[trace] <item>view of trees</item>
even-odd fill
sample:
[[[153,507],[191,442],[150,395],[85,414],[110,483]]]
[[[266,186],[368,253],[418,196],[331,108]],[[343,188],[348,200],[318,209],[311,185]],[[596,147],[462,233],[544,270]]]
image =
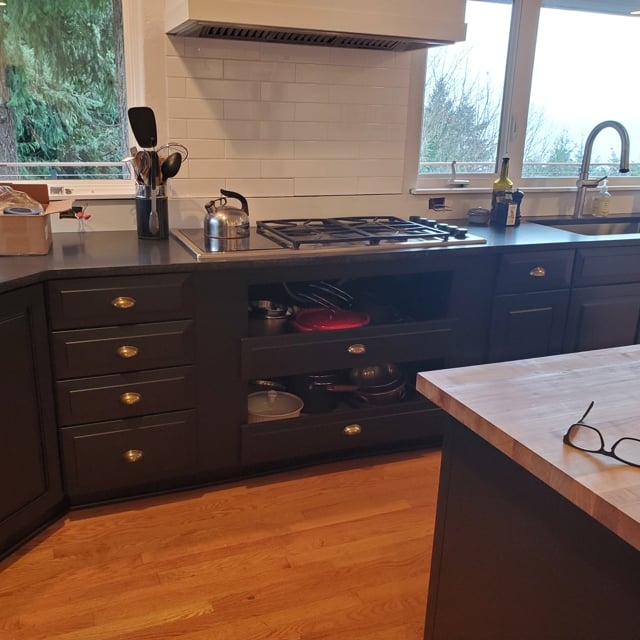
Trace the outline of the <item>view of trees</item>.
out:
[[[62,161],[96,162],[120,161],[127,150],[126,109],[126,95],[124,86],[121,0],[7,0],[7,5],[0,7],[0,162],[35,162]],[[115,168],[98,168],[89,176],[86,168],[66,168],[57,170],[83,177],[106,177]],[[47,167],[47,172],[37,177],[55,178],[54,168]],[[25,173],[3,169],[2,174]]]
[[[471,73],[468,58],[470,51],[453,56],[447,53],[434,52],[428,57],[423,116],[423,132],[420,154],[420,173],[449,173],[451,163],[454,159],[459,173],[493,173],[495,168],[502,102],[501,87],[499,93],[488,77],[480,77]],[[543,109],[534,109],[529,115],[523,172],[523,177],[548,177],[578,175],[583,153],[584,139],[576,140],[567,131],[553,126]],[[611,149],[608,158],[593,156],[591,176],[616,174],[619,159],[619,149]]]

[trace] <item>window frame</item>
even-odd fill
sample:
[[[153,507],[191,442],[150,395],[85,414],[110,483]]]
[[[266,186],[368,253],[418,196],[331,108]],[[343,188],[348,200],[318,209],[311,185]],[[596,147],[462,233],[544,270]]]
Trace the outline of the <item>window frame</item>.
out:
[[[498,175],[500,160],[508,151],[510,158],[510,176],[521,187],[531,191],[568,192],[576,189],[576,177],[538,178],[522,178],[523,160],[539,22],[542,0],[512,0],[512,10],[503,95],[503,102],[495,167],[493,173],[475,174],[457,173],[457,177],[470,181],[465,192],[488,190]],[[419,152],[422,133],[422,113],[424,106],[424,88],[429,50],[424,50],[421,59],[415,59],[412,80],[421,83],[421,88],[414,91],[418,105],[411,117],[416,118],[417,142],[409,146],[408,151],[414,159],[413,185],[409,185],[409,192],[416,194],[438,190],[450,192],[453,188],[448,186],[449,174],[419,175]],[[609,186],[616,190],[637,190],[640,186],[638,179],[612,174],[608,180]]]

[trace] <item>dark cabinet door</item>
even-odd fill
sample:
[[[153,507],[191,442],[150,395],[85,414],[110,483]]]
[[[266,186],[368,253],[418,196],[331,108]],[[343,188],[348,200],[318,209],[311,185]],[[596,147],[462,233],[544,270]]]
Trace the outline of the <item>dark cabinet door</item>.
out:
[[[51,519],[62,505],[63,499],[54,416],[43,292],[39,285],[0,295],[0,351],[3,355],[0,370],[0,405],[3,409],[0,425],[0,555],[4,554]]]
[[[495,362],[551,355],[561,352],[569,299],[569,290],[561,290],[499,296],[495,298],[490,335],[488,362]]]
[[[574,290],[570,304],[564,350],[570,352],[591,350],[635,344],[639,342],[638,331],[640,316],[640,283],[594,287]]]

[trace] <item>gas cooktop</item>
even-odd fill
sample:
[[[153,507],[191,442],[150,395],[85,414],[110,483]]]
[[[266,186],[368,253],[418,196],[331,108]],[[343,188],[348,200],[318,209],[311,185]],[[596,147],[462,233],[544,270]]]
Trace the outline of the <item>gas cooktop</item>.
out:
[[[242,253],[258,251],[290,250],[319,253],[333,252],[348,253],[386,249],[431,248],[451,245],[486,244],[486,239],[468,233],[467,229],[417,216],[412,216],[407,220],[392,216],[351,216],[326,218],[296,218],[260,221],[247,238],[235,239],[206,238],[202,229],[184,229],[172,230],[172,234],[194,253],[198,261],[219,258],[221,254],[228,258],[241,257]]]

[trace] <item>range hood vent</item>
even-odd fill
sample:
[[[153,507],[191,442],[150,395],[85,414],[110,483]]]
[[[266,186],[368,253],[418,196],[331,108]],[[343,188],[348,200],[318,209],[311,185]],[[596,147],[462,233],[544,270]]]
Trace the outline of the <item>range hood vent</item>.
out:
[[[166,32],[171,35],[205,38],[211,38],[389,51],[400,51],[437,46],[463,40],[466,34],[464,19],[466,0],[214,0],[165,0]]]
[[[399,51],[423,48],[429,46],[445,44],[440,41],[415,40],[354,34],[304,31],[300,30],[270,29],[258,27],[239,27],[227,25],[196,25],[180,33],[180,35],[196,37],[283,43],[292,44],[365,49]]]

